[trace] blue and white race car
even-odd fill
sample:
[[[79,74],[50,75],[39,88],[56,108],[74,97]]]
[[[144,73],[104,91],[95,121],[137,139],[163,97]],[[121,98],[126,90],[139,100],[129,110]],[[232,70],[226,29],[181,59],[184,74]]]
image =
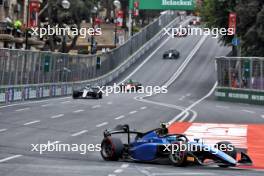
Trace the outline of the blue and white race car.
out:
[[[147,162],[151,162],[156,161],[162,159],[168,159],[173,165],[178,166],[185,166],[190,164],[195,165],[208,165],[215,164],[221,167],[231,167],[241,165],[252,165],[252,162],[249,156],[245,152],[240,152],[242,158],[238,161],[236,160],[238,151],[236,149],[231,143],[227,142],[220,142],[215,145],[217,146],[211,146],[201,143],[198,139],[194,141],[190,141],[184,134],[169,134],[165,124],[163,123],[161,127],[144,133],[130,130],[129,125],[118,125],[115,129],[111,130],[104,130],[104,138],[101,144],[101,155],[104,160],[110,161],[125,160],[129,160]],[[120,138],[112,137],[115,134],[122,134],[127,136],[127,140],[124,144]],[[131,141],[132,135],[136,135],[133,141]]]

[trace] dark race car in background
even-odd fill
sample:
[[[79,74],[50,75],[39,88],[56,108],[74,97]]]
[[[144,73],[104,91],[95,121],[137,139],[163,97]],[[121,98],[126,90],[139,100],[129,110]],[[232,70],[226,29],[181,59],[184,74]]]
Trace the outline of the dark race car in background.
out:
[[[142,89],[142,84],[133,80],[130,80],[126,82],[121,84],[120,87],[122,91],[137,91],[141,89]]]
[[[78,90],[74,90],[72,95],[73,99],[82,98],[90,98],[88,97],[92,98],[97,99],[102,99],[103,96],[102,93],[98,87],[93,87],[89,85],[86,86]]]
[[[130,160],[140,162],[149,162],[160,161],[166,159],[176,166],[199,165],[217,165],[220,167],[232,167],[242,165],[252,165],[252,162],[248,155],[243,152],[240,152],[240,158],[237,162],[237,149],[230,143],[225,141],[217,143],[216,146],[210,146],[205,144],[197,139],[191,141],[183,134],[169,134],[165,124],[162,124],[161,128],[159,128],[146,132],[138,132],[134,130],[130,130],[129,125],[119,125],[112,130],[104,130],[104,137],[101,144],[101,155],[103,159],[107,161]],[[124,136],[128,139],[124,142],[121,140]],[[136,137],[131,142],[132,135]],[[119,138],[113,136],[119,134]],[[181,147],[185,145],[189,147]]]
[[[178,51],[174,49],[170,49],[172,50],[165,51],[163,55],[163,59],[177,59],[181,56],[180,55],[179,51]]]

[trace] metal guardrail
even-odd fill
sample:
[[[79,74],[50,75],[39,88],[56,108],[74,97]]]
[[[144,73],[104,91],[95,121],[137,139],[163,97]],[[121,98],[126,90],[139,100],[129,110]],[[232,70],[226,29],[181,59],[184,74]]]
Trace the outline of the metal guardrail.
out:
[[[221,87],[226,88],[241,89],[258,91],[264,91],[264,58],[258,57],[221,57],[216,59],[217,69],[217,74],[218,86]]]
[[[88,80],[104,75],[117,67],[142,46],[151,39],[165,26],[176,17],[176,14],[171,14],[167,13],[160,16],[159,19],[150,24],[137,33],[124,44],[113,50],[107,53],[92,56],[82,55],[76,55],[59,53],[49,52],[31,51],[8,49],[0,49],[0,85],[18,85],[39,84],[43,84],[67,82],[74,82]]]
[[[215,96],[219,100],[244,103],[253,104],[264,105],[264,57],[221,57],[216,59],[216,61],[218,86],[215,91]]]
[[[159,17],[158,19],[131,38],[126,44],[106,54],[94,56],[88,56],[90,57],[78,55],[68,55],[57,53],[52,57],[55,57],[54,61],[57,61],[62,55],[69,60],[72,60],[74,56],[80,64],[89,66],[87,70],[83,70],[79,67],[80,72],[71,74],[77,74],[81,81],[75,81],[68,77],[67,81],[60,79],[66,79],[67,76],[61,76],[55,73],[49,75],[55,82],[56,78],[58,82],[47,83],[41,80],[39,76],[37,80],[41,82],[31,84],[29,77],[26,84],[10,86],[11,85],[0,86],[0,102],[5,103],[16,101],[21,101],[31,99],[70,95],[72,93],[73,87],[79,87],[85,84],[100,85],[104,85],[112,81],[116,78],[141,57],[146,52],[161,40],[164,36],[161,30],[164,27],[172,27],[176,25],[176,23],[180,22],[180,18],[176,18],[176,14],[169,12]],[[101,57],[101,67],[98,71],[96,68],[96,61],[98,56]],[[52,54],[48,52],[36,52],[35,55],[42,54]],[[39,66],[35,60],[31,60],[31,64],[33,63]],[[28,73],[29,74],[39,75],[39,73],[33,72]],[[15,74],[23,78],[23,75],[17,73]],[[153,33],[148,34],[149,30],[153,30]],[[63,68],[66,72],[68,68]],[[33,68],[29,65],[24,66]],[[2,69],[0,64],[0,73]],[[58,68],[55,63],[54,67]],[[143,34],[146,38],[142,38]],[[0,63],[2,60],[0,55]],[[0,53],[3,51],[1,48]],[[28,51],[22,51],[26,53]],[[88,77],[83,77],[85,75]]]

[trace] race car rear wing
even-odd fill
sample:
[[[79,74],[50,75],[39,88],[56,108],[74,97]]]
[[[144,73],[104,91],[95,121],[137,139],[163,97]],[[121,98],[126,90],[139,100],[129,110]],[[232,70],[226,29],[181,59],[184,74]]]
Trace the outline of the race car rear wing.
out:
[[[127,134],[128,142],[128,146],[130,143],[130,134],[133,134],[142,135],[143,133],[135,131],[130,131],[129,125],[127,124],[123,125],[117,125],[114,129],[110,130],[105,130],[103,134],[104,134],[104,137],[107,137],[112,135],[113,134]]]

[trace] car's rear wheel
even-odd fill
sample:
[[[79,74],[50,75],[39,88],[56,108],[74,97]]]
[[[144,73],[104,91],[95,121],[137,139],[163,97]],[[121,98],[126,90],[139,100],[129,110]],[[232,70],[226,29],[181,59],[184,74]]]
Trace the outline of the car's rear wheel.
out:
[[[216,148],[221,151],[225,153],[235,159],[237,158],[237,151],[234,145],[233,146],[230,142],[226,141],[220,141],[222,142],[218,142],[216,145]],[[227,164],[222,164],[217,166],[225,168],[231,166]]]
[[[109,161],[116,161],[120,159],[122,157],[124,146],[121,140],[117,138],[107,137],[105,138],[104,138],[101,144],[101,155],[104,160]]]
[[[171,150],[169,156],[169,158],[171,162],[174,166],[181,167],[183,167],[187,165],[187,148],[183,150],[182,151],[182,147],[183,145],[187,146],[188,145],[184,142],[176,142],[172,144]]]

